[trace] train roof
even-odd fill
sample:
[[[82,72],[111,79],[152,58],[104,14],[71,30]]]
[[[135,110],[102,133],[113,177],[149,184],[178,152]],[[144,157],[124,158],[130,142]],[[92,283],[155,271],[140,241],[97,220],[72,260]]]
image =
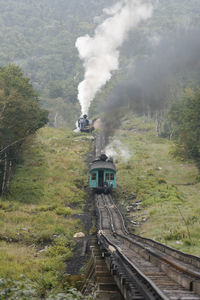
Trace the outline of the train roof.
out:
[[[95,169],[108,169],[112,170],[116,172],[116,170],[115,166],[112,161],[104,161],[100,160],[97,160],[93,161],[90,167],[90,171],[94,170]]]

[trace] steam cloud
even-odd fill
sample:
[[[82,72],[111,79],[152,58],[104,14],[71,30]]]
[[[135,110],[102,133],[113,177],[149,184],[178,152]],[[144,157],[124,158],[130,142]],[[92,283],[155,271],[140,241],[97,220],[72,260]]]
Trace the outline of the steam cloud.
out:
[[[108,157],[112,157],[115,161],[116,160],[119,158],[121,161],[126,162],[131,158],[131,154],[128,148],[118,140],[116,139],[114,139],[110,144],[106,146],[105,151],[105,152]]]
[[[105,112],[107,119],[111,119],[111,116],[108,117],[108,113],[116,115],[116,109],[124,106],[128,107],[136,112],[159,111],[166,107],[169,99],[176,97],[187,87],[198,85],[200,84],[200,29],[198,28],[189,28],[175,31],[162,36],[157,44],[153,46],[149,46],[148,55],[144,55],[136,59],[133,66],[127,70],[127,74],[122,82],[115,87],[108,96],[109,100],[104,106],[99,109]],[[130,50],[133,56],[132,50],[134,46]],[[112,120],[111,126],[115,122]]]
[[[84,80],[78,85],[78,98],[81,105],[82,114],[88,114],[89,107],[95,96],[98,91],[107,81],[109,81],[112,75],[112,71],[118,70],[119,66],[119,48],[123,43],[127,37],[131,29],[135,28],[143,21],[151,17],[152,13],[152,8],[151,4],[143,3],[142,0],[121,0],[112,7],[104,9],[104,13],[110,16],[105,21],[96,28],[94,36],[93,38],[88,35],[79,37],[76,42],[76,46],[79,52],[80,57],[84,63],[85,73]]]
[[[122,119],[127,112],[131,110],[137,113],[143,113],[159,111],[170,105],[170,101],[179,97],[187,87],[200,86],[200,28],[188,28],[178,30],[164,35],[157,39],[156,43],[151,43],[145,42],[148,47],[148,56],[144,55],[135,59],[134,64],[128,71],[123,81],[112,89],[109,95],[107,95],[108,99],[107,103],[99,106],[98,111],[103,111],[103,116],[102,121],[104,125],[104,133],[106,142],[109,142],[109,138],[120,125]],[[129,50],[130,54],[134,55],[134,44]]]

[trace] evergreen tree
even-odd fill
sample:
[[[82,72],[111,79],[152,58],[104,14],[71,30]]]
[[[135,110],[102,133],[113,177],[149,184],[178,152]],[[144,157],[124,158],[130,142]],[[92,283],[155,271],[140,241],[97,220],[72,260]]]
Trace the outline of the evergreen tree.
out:
[[[172,104],[168,116],[168,118],[171,124],[171,129],[173,132],[173,137],[176,141],[179,148],[181,148],[184,153],[186,157],[198,159],[200,158],[200,89],[195,91],[188,89],[183,97]]]

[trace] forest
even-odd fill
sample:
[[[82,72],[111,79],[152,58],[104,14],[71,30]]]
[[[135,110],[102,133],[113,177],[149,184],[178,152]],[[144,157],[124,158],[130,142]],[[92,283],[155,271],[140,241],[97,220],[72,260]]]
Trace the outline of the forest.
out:
[[[1,43],[0,56],[0,65],[6,65],[11,62],[20,66],[24,71],[26,76],[30,78],[33,85],[40,93],[42,106],[50,111],[50,122],[54,124],[56,112],[59,117],[58,124],[63,125],[74,126],[74,117],[79,115],[79,106],[76,99],[77,95],[77,87],[82,75],[82,68],[75,45],[76,38],[81,35],[92,32],[95,26],[93,19],[96,15],[99,15],[104,7],[113,1],[78,1],[71,0],[67,1],[61,0],[55,1],[41,0],[31,1],[21,0],[17,2],[10,0],[8,1],[0,0],[0,23],[1,27],[0,32]]]
[[[30,78],[33,85],[39,92],[42,106],[50,112],[49,116],[51,125],[60,126],[68,126],[73,127],[75,122],[80,113],[80,107],[77,101],[77,89],[78,83],[83,79],[83,70],[82,63],[79,58],[77,49],[75,47],[75,42],[78,37],[87,34],[92,35],[96,26],[104,17],[102,9],[114,3],[114,0],[105,1],[85,0],[77,1],[71,0],[43,1],[37,0],[33,2],[31,1],[21,0],[17,2],[12,0],[7,1],[0,0],[0,35],[1,39],[0,58],[0,65],[5,66],[9,63],[14,63],[21,67],[26,76]],[[135,31],[131,33],[127,41],[121,49],[120,64],[120,71],[114,76],[113,81],[108,84],[108,89],[119,82],[119,77],[123,78],[136,59],[147,55],[149,51],[148,41],[157,38],[167,32],[172,32],[180,28],[186,28],[196,26],[200,23],[199,18],[199,9],[198,0],[193,0],[189,2],[185,0],[167,1],[162,0],[153,2],[155,7],[153,18]]]

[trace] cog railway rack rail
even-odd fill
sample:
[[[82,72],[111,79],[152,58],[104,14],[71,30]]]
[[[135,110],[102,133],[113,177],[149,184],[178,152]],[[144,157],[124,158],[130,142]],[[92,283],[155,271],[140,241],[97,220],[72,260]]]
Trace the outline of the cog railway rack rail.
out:
[[[188,300],[200,299],[200,265],[200,258],[185,254],[170,248],[157,242],[134,235],[128,233],[122,214],[114,203],[111,195],[102,195],[95,195],[96,210],[98,215],[98,240],[101,251],[107,262],[108,267],[125,299],[171,299],[175,300],[181,299]]]
[[[186,254],[154,241],[136,235],[130,234],[126,228],[124,219],[120,211],[114,202],[111,195],[99,194],[95,194],[95,205],[97,217],[97,224],[98,232],[97,237],[101,255],[103,256],[109,270],[120,291],[123,298],[127,300],[140,299],[147,299],[196,300],[200,299],[200,258]]]

